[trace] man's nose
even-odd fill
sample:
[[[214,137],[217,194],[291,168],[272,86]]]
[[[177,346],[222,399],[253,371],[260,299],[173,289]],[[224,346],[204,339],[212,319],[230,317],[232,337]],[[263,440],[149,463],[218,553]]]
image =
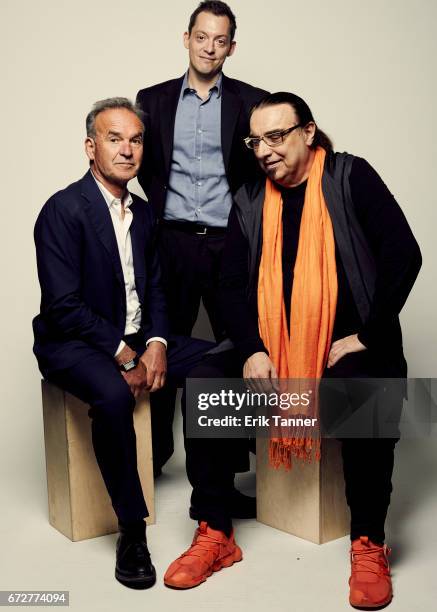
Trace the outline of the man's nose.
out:
[[[266,144],[264,140],[260,140],[258,147],[256,152],[258,157],[263,158],[264,158],[271,154],[271,148]]]
[[[214,46],[214,42],[212,39],[208,39],[206,42],[205,51],[209,54],[214,54],[215,50]]]
[[[122,156],[127,157],[131,157],[132,155],[132,146],[130,142],[128,141],[122,141],[119,152]]]

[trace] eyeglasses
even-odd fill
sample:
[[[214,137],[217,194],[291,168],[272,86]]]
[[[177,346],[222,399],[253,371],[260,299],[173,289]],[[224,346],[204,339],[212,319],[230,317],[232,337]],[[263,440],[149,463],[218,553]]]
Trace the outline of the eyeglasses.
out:
[[[258,148],[261,142],[264,141],[267,146],[271,147],[275,147],[279,145],[284,142],[284,137],[302,125],[298,124],[287,129],[271,132],[260,137],[247,137],[243,140],[248,148],[253,150]]]

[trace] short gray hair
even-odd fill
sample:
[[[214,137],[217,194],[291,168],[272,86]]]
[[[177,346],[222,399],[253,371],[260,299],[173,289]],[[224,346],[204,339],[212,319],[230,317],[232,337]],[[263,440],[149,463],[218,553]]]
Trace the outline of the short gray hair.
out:
[[[134,113],[138,118],[142,124],[144,130],[144,113],[140,107],[132,103],[128,98],[122,97],[113,97],[95,102],[91,110],[86,117],[86,129],[87,137],[92,138],[96,138],[95,123],[97,115],[106,110],[111,109],[124,108]]]

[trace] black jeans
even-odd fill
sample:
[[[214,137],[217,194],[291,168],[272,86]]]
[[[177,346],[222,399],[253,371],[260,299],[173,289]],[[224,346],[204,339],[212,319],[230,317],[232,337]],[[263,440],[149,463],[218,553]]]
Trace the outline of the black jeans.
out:
[[[342,439],[342,452],[346,499],[351,513],[351,527],[350,536],[351,540],[357,539],[362,535],[367,535],[373,542],[383,543],[385,538],[384,527],[392,490],[391,480],[394,462],[394,449],[398,439],[390,438],[360,438],[358,439]]]
[[[351,513],[351,541],[362,535],[366,535],[374,542],[381,543],[385,540],[384,525],[391,497],[395,446],[399,439],[399,431],[398,427],[403,403],[402,385],[395,384],[383,400],[377,400],[371,385],[366,385],[366,379],[378,378],[378,372],[373,365],[372,354],[368,350],[347,355],[338,361],[334,367],[325,370],[320,389],[322,421],[324,417],[324,412],[329,412],[328,418],[337,419],[341,424],[341,413],[356,416],[356,412],[364,403],[366,407],[365,417],[358,422],[366,433],[361,437],[341,437],[343,466],[346,499]],[[324,399],[323,382],[336,382],[331,379],[345,379],[347,392],[343,399],[328,396]],[[385,432],[388,437],[377,437],[380,431]],[[348,379],[362,379],[348,385]],[[349,401],[345,403],[345,396]]]

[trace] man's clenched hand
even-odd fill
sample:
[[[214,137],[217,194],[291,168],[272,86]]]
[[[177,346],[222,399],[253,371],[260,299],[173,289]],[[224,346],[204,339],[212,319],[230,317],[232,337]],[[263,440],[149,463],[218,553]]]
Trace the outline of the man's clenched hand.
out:
[[[157,341],[151,341],[146,350],[140,357],[140,363],[145,368],[147,375],[147,380],[146,389],[152,392],[156,391],[163,387],[165,381],[167,368],[166,349],[165,345],[161,342]]]

